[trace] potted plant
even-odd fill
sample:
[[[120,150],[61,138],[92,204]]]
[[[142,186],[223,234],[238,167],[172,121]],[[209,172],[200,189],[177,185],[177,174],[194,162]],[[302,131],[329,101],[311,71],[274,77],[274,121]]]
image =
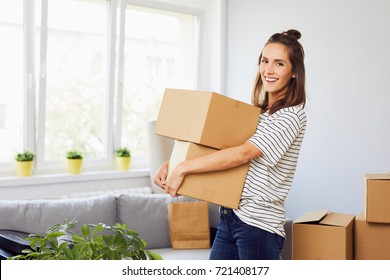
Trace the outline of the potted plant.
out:
[[[129,149],[125,147],[120,147],[122,148],[119,148],[115,151],[117,167],[120,170],[125,171],[129,170],[130,165],[131,161],[131,153]]]
[[[22,254],[8,258],[11,260],[120,260],[124,259],[139,260],[162,260],[161,256],[148,250],[145,250],[146,242],[140,238],[136,231],[128,229],[126,224],[117,224],[114,226],[108,226],[102,223],[96,224],[84,224],[81,228],[81,234],[75,234],[73,230],[77,221],[74,218],[72,221],[54,225],[48,229],[45,236],[40,236],[35,234],[31,234],[24,240],[28,241],[31,248],[22,250]]]
[[[81,172],[83,160],[83,155],[80,151],[76,150],[71,150],[67,152],[66,156],[68,160],[68,169],[69,173],[74,174],[80,174]]]
[[[25,177],[33,175],[32,174],[32,169],[33,165],[34,155],[33,153],[27,150],[22,151],[24,152],[17,153],[15,157],[17,168],[17,176],[21,177]]]

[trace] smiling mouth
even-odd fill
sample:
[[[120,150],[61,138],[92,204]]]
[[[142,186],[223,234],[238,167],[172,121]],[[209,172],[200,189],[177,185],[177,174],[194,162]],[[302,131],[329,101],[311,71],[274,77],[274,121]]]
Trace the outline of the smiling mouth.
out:
[[[265,77],[265,80],[268,82],[274,82],[278,80],[277,78]]]

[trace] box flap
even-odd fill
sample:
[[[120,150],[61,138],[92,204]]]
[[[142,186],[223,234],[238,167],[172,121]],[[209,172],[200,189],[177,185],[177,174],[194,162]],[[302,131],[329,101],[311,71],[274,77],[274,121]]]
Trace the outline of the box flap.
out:
[[[365,174],[365,178],[368,180],[390,180],[390,173],[383,173],[379,174]]]
[[[329,211],[330,210],[319,210],[317,211],[313,211],[307,212],[296,220],[295,219],[294,223],[303,223],[314,222],[318,222],[325,216],[326,216]]]
[[[355,217],[356,216],[348,214],[336,213],[332,212],[325,216],[320,222],[320,224],[325,225],[339,226],[343,227],[347,227],[350,223]]]

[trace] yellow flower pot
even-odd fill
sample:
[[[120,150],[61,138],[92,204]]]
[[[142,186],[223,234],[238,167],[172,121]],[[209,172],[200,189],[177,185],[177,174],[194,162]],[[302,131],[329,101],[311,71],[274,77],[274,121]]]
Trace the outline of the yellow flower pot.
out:
[[[124,171],[128,171],[130,167],[131,161],[131,157],[116,157],[116,162],[118,170]]]
[[[69,173],[74,174],[80,174],[81,172],[83,160],[81,159],[68,159],[68,169]]]
[[[20,177],[27,177],[32,175],[32,173],[33,161],[18,161],[16,162],[17,168],[17,176]]]

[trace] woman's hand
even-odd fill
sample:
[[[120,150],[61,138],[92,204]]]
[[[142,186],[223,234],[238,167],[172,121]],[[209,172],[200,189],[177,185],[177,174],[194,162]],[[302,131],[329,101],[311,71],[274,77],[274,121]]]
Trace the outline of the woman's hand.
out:
[[[169,194],[173,197],[177,197],[178,196],[177,192],[183,181],[185,176],[184,168],[184,163],[180,163],[176,167],[170,175],[168,179],[165,183],[165,192]]]
[[[179,164],[173,171],[168,180],[167,179],[168,172],[169,162],[165,162],[161,164],[161,165],[154,178],[154,183],[164,190],[167,193],[174,197],[178,196],[177,194],[177,190],[178,190],[181,184],[184,179],[185,174],[181,171],[183,170],[182,165]]]
[[[169,162],[167,161],[162,163],[154,178],[154,183],[160,187],[161,188],[165,190],[166,179],[168,174],[168,170]]]

